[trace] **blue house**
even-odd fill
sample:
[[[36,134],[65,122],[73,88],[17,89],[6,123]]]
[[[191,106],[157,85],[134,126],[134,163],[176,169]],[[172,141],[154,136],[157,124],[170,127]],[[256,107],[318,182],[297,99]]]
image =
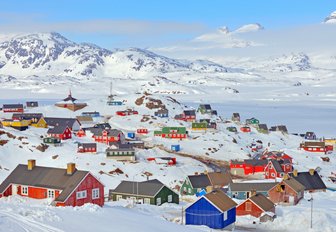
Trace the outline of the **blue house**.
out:
[[[171,145],[171,149],[172,151],[176,151],[176,152],[180,151],[180,145],[178,144],[174,145]]]
[[[245,182],[247,183],[241,182],[243,183],[230,183],[228,188],[227,195],[232,198],[243,200],[245,200],[252,196],[252,192],[254,192],[262,194],[267,197],[268,197],[268,191],[276,185],[279,183],[277,182]]]
[[[100,117],[100,113],[96,111],[92,112],[82,112],[81,116],[85,116],[96,117]]]
[[[157,111],[153,114],[156,116],[161,118],[165,118],[168,117],[168,110],[166,109],[161,109]]]
[[[135,137],[135,133],[133,132],[128,132],[127,135],[128,138],[134,139]]]
[[[205,225],[211,228],[216,229],[222,229],[231,225],[236,221],[236,206],[238,205],[221,190],[217,189],[212,192],[205,195],[200,198],[186,209],[185,211],[186,225]]]

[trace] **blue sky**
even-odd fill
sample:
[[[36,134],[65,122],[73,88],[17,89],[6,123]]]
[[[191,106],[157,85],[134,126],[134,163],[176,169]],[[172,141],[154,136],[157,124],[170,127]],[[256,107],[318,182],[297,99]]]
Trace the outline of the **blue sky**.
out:
[[[135,46],[146,47],[155,44],[160,45],[190,39],[205,32],[212,31],[222,26],[227,26],[232,29],[250,23],[259,23],[267,29],[273,29],[319,23],[327,16],[336,9],[336,4],[334,0],[313,1],[307,0],[186,0],[170,0],[166,1],[154,0],[118,0],[96,0],[92,1],[64,0],[51,1],[33,0],[12,0],[1,3],[0,14],[0,31],[4,33],[21,31],[25,32],[50,31],[57,31],[73,40],[80,42],[92,42],[107,48]]]

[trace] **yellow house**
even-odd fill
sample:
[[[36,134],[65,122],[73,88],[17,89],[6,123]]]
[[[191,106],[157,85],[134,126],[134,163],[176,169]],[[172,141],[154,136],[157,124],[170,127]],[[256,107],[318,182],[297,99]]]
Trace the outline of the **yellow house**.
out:
[[[13,121],[11,120],[6,120],[6,119],[2,121],[2,125],[5,127],[10,127]]]
[[[14,127],[28,127],[30,123],[30,120],[15,120],[11,122],[11,126]]]
[[[332,138],[328,139],[324,139],[325,144],[327,145],[331,145],[335,146],[336,144],[336,138]]]
[[[39,128],[46,128],[48,127],[47,123],[44,118],[45,117],[41,117],[38,121],[39,122],[33,123],[32,122],[31,126]]]

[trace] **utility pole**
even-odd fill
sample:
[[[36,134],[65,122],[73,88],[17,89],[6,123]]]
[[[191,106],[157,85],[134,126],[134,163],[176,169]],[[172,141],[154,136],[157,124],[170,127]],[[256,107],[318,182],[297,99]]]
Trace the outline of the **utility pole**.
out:
[[[313,197],[311,194],[311,223],[310,228],[313,228]]]
[[[183,211],[183,207],[182,205],[181,214],[181,225],[183,225],[183,221],[184,215]]]

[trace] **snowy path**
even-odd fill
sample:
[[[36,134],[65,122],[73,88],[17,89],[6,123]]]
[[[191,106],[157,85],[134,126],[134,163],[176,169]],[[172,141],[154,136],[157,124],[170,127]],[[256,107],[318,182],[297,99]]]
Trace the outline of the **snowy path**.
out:
[[[11,231],[19,232],[23,231],[28,232],[63,232],[63,230],[58,229],[54,227],[38,222],[28,218],[21,215],[6,211],[0,211],[0,216],[1,220],[6,220],[11,222],[12,226],[10,226]],[[0,228],[0,231],[10,231],[9,228]],[[6,230],[1,230],[4,229]]]

